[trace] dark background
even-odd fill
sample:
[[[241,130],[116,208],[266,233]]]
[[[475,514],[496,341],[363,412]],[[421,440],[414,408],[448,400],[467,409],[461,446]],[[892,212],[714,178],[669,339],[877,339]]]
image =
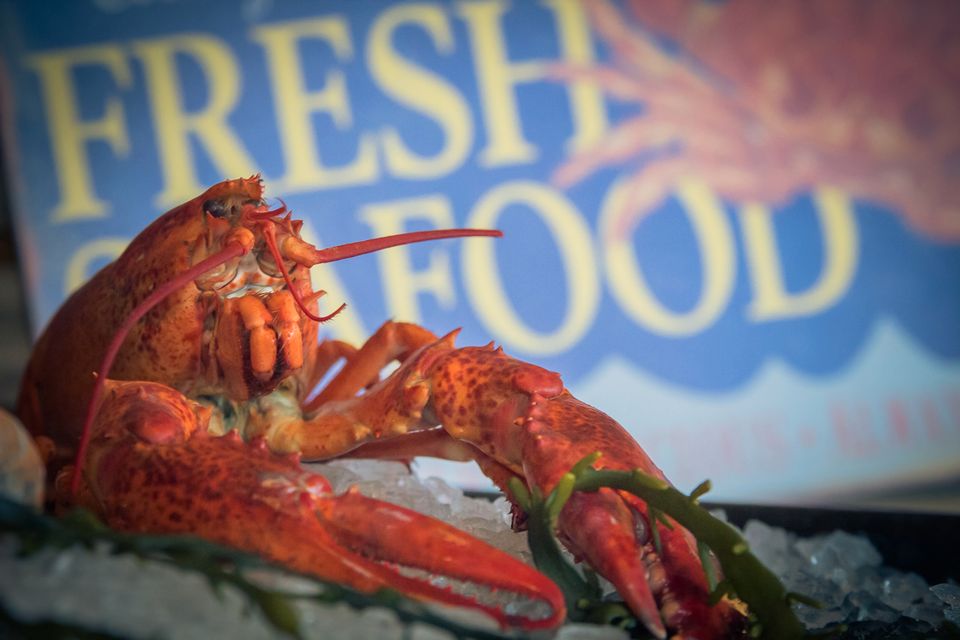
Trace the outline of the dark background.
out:
[[[0,405],[9,410],[14,408],[20,375],[29,355],[30,340],[27,325],[26,305],[17,267],[16,251],[11,221],[11,198],[7,187],[5,168],[0,160]]]

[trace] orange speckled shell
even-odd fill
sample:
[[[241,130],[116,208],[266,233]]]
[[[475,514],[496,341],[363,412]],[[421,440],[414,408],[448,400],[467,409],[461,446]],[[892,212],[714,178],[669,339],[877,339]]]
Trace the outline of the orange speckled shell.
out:
[[[259,202],[263,189],[258,177],[221,182],[200,195],[162,215],[137,236],[118,259],[105,267],[68,299],[51,320],[34,349],[21,386],[18,412],[31,433],[47,435],[59,444],[61,457],[70,454],[78,441],[83,415],[93,386],[94,374],[114,333],[130,312],[159,286],[206,256],[204,201],[234,195]],[[188,394],[196,385],[204,383],[203,335],[205,318],[218,302],[213,294],[204,294],[192,282],[170,295],[136,325],[124,342],[109,376],[119,380],[148,380],[164,383]]]

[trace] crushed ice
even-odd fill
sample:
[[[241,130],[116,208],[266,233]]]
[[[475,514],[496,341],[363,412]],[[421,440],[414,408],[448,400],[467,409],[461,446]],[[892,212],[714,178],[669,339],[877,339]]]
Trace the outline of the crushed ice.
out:
[[[17,617],[24,620],[55,619],[93,627],[131,638],[186,638],[230,637],[237,640],[274,638],[278,635],[258,613],[247,612],[242,597],[229,587],[216,596],[204,578],[160,564],[98,550],[45,551],[25,559],[16,558],[16,545],[11,538],[0,538],[0,601]],[[842,532],[802,539],[789,532],[751,520],[743,531],[754,553],[783,580],[787,589],[813,597],[825,605],[823,609],[796,607],[801,620],[812,630],[839,622],[872,620],[889,623],[903,616],[938,626],[945,620],[960,625],[960,587],[950,582],[929,587],[920,576],[884,567],[880,555],[867,539]],[[453,524],[527,562],[526,534],[510,530],[510,505],[503,497],[493,501],[470,498],[438,478],[421,479],[399,463],[355,460],[312,466],[325,474],[338,492],[355,484],[364,494],[406,506]],[[427,640],[451,637],[445,632],[425,625],[401,626],[391,611],[370,608],[359,613],[343,605],[299,604],[305,637],[327,637],[332,628],[342,638],[415,638]],[[556,636],[564,640],[625,639],[623,630],[571,623]]]
[[[837,623],[866,621],[893,622],[903,616],[938,627],[946,619],[954,621],[960,613],[960,602],[949,600],[950,594],[957,595],[956,584],[940,584],[931,588],[921,576],[884,566],[880,554],[867,538],[842,531],[806,538],[801,538],[784,530],[751,519],[744,528],[743,533],[755,555],[777,574],[788,591],[800,593],[819,601],[823,606],[819,609],[803,606],[796,606],[796,614],[809,629],[816,629]]]

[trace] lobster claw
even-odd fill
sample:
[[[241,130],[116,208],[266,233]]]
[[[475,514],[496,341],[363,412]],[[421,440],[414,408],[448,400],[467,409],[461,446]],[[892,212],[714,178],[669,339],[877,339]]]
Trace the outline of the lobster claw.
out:
[[[608,489],[595,492],[574,492],[558,516],[558,532],[569,549],[612,583],[630,608],[653,636],[662,639],[673,633],[678,637],[707,639],[730,637],[742,622],[739,612],[726,600],[714,604],[694,538],[678,524],[665,525],[661,518],[651,518],[646,504],[636,496]],[[619,424],[606,415],[564,391],[550,398],[535,395],[526,412],[528,419],[523,444],[526,482],[546,494],[555,487],[561,476],[594,448],[602,453],[595,467],[611,469],[640,469],[663,480],[663,475]]]
[[[352,489],[339,496],[328,498],[313,506],[327,536],[336,544],[340,558],[362,565],[386,585],[410,596],[481,609],[498,621],[502,627],[520,627],[530,630],[556,627],[563,621],[566,613],[562,595],[556,585],[530,566],[450,525],[400,506],[367,497]],[[552,612],[550,616],[533,619],[512,614],[473,598],[398,572],[394,566],[416,568],[433,575],[481,585],[492,590],[546,603]]]
[[[166,386],[147,382],[110,382],[107,395],[101,404],[85,470],[85,490],[81,493],[111,527],[137,532],[188,533],[261,555],[281,564],[370,593],[388,586],[416,598],[483,610],[503,625],[531,629],[556,627],[566,617],[562,594],[550,580],[519,560],[448,525],[405,508],[363,496],[354,490],[335,496],[325,478],[300,466],[298,455],[271,454],[262,440],[247,444],[233,430],[224,436],[213,436],[207,430],[211,411]],[[546,603],[551,612],[540,617],[513,616],[494,605],[431,583],[429,577],[439,575]],[[402,568],[421,570],[423,579]]]
[[[664,480],[664,476],[629,433],[612,418],[576,398],[565,389],[558,374],[515,359],[492,347],[455,349],[450,335],[426,348],[405,362],[400,371],[411,371],[408,381],[428,380],[432,393],[429,411],[453,438],[473,444],[480,467],[508,492],[510,478],[517,478],[543,495],[548,495],[567,472],[590,454],[602,453],[595,467],[618,470],[638,469]],[[569,549],[611,582],[652,635],[663,639],[673,632],[681,637],[726,638],[742,626],[742,616],[727,600],[714,604],[693,536],[677,524],[670,528],[659,521],[651,522],[646,503],[631,495],[605,489],[592,493],[573,493],[559,515],[558,530]]]
[[[668,630],[677,631],[680,638],[729,638],[739,615],[727,602],[712,604],[708,587],[692,536],[676,524],[669,528],[660,522],[652,524],[646,515],[645,505],[635,497],[605,489],[595,493],[574,493],[558,518],[558,526],[567,546],[615,585],[622,598],[654,637],[667,638]],[[658,527],[658,544],[654,544],[651,526]]]

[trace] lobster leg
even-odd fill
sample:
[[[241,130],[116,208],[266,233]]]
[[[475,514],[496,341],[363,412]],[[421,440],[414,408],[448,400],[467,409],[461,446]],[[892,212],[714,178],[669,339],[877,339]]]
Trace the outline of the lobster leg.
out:
[[[292,405],[285,394],[266,395],[257,399],[244,430],[247,437],[265,437],[272,451],[301,453],[307,460],[321,460],[340,456],[364,444],[436,427],[437,422],[421,414],[429,398],[429,388],[395,375],[371,386],[384,366],[396,360],[404,361],[412,354],[437,341],[436,335],[414,324],[387,322],[356,352],[348,355],[344,366],[316,396],[301,407]],[[453,459],[471,459],[462,452]],[[446,450],[452,453],[456,445],[449,445]],[[367,392],[357,397],[358,392],[366,387]],[[389,457],[401,458],[401,453]]]
[[[413,351],[436,341],[437,337],[425,328],[413,324],[388,321],[379,328],[364,344],[357,352],[349,356],[344,367],[330,383],[320,391],[314,399],[304,406],[303,410],[308,413],[327,403],[352,398],[372,380],[376,380],[382,368],[395,360],[403,361]]]
[[[354,491],[335,496],[324,477],[301,468],[298,456],[272,454],[262,440],[247,445],[234,431],[219,437],[207,432],[211,410],[193,402],[167,386],[145,382],[113,383],[101,406],[85,472],[86,496],[110,526],[130,531],[162,533],[188,533],[259,554],[297,570],[342,583],[367,592],[390,586],[414,597],[481,609],[505,625],[539,628],[555,627],[565,614],[562,596],[552,582],[522,562],[448,525],[412,511],[363,496]],[[397,566],[419,569],[548,603],[550,616],[534,619],[510,615],[493,606],[400,572]],[[484,562],[465,562],[464,558],[483,558]]]

